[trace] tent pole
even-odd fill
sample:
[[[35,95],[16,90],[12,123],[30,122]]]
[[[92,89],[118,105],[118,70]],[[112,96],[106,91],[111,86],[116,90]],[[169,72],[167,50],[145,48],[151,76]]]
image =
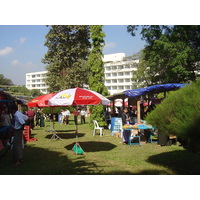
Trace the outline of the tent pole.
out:
[[[54,129],[54,125],[53,112],[53,107],[50,107],[52,120],[53,125],[53,129]]]
[[[113,114],[117,113],[115,111],[115,107],[114,102],[115,104],[115,99],[112,99],[113,103],[113,108],[112,106]]]
[[[137,123],[140,123],[141,118],[140,109],[140,99],[138,97],[137,102]]]

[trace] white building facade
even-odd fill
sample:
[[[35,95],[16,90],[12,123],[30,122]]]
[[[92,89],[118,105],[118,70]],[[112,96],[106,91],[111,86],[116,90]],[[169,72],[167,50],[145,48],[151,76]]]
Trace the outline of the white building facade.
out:
[[[34,89],[39,89],[42,93],[46,94],[48,93],[47,88],[48,90],[48,84],[47,86],[45,82],[46,78],[46,75],[47,71],[40,71],[42,72],[38,72],[26,73],[26,88],[31,90]]]
[[[110,93],[111,95],[115,93],[119,93],[124,91],[126,90],[133,89],[134,85],[134,82],[132,81],[133,75],[133,71],[136,71],[139,63],[139,60],[126,60],[125,54],[123,53],[117,53],[119,54],[114,54],[104,55],[104,59],[103,57],[105,72],[104,70],[105,78],[105,85]]]
[[[106,86],[111,95],[115,93],[117,93],[122,92],[126,90],[133,89],[134,84],[132,80],[133,75],[133,71],[137,70],[137,65],[138,67],[139,60],[126,60],[125,53],[115,53],[117,54],[112,54],[104,55],[103,61],[104,63],[105,87]],[[26,87],[29,89],[39,89],[42,93],[46,94],[47,92],[48,87],[45,82],[46,76],[47,71],[42,71],[40,72],[27,73],[26,76]]]

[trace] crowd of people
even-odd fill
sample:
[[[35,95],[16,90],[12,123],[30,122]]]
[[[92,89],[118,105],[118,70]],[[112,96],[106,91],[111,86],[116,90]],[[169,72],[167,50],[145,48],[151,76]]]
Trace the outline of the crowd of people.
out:
[[[67,107],[64,111],[64,109],[61,109],[60,118],[60,123],[63,124],[67,124],[65,125],[69,124],[69,118],[71,114],[75,115],[74,116],[74,124],[77,125],[79,120],[78,117],[80,114],[80,118],[81,124],[85,124],[86,123],[85,119],[87,115],[87,112],[85,108],[83,107],[82,109],[74,108],[73,112],[71,113],[70,112]]]
[[[2,107],[0,117],[1,121],[0,126],[0,150],[6,147],[9,148],[12,146],[13,152],[13,162],[15,166],[17,166],[21,164],[23,160],[23,134],[24,126],[26,125],[30,126],[31,131],[32,130],[37,126],[41,127],[45,127],[45,120],[47,117],[45,113],[44,115],[43,109],[37,109],[35,112],[33,108],[29,108],[28,111],[22,113],[22,112],[18,111],[18,106],[16,102],[13,105],[8,108],[6,105]],[[64,111],[62,108],[60,115],[61,116],[60,120],[62,124],[69,124],[69,118],[71,114],[73,114],[74,116],[74,122],[76,126],[77,124],[80,116],[81,125],[86,123],[85,119],[87,115],[87,111],[84,107],[80,109],[74,108],[73,112],[71,113],[67,107]]]
[[[35,125],[38,126],[43,127],[45,126],[43,109],[39,109],[35,112],[32,107],[26,112],[21,113],[23,112],[18,111],[18,105],[15,101],[12,105],[8,106],[6,105],[2,106],[2,108],[0,118],[0,150],[6,147],[9,148],[12,146],[13,152],[13,161],[15,166],[17,166],[21,164],[23,159],[23,134],[24,126],[26,125],[30,126],[30,129],[34,129]],[[36,120],[36,125],[35,123]]]

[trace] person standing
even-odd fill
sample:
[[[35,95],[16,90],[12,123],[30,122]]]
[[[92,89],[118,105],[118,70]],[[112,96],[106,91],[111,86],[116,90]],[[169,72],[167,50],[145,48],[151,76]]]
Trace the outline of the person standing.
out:
[[[36,122],[36,126],[40,126],[40,118],[41,115],[40,112],[39,108],[36,112],[35,116]]]
[[[45,120],[44,116],[43,109],[41,109],[40,112],[40,127],[45,127],[45,125],[44,118]]]
[[[33,108],[31,108],[27,111],[26,115],[28,116],[28,125],[31,127],[29,128],[33,130],[34,126],[34,121],[35,111],[34,113]]]
[[[84,108],[82,108],[81,112],[80,110],[81,120],[81,124],[84,123],[85,125],[85,118],[86,112]]]
[[[5,131],[0,132],[0,140],[1,138],[4,144],[5,142],[4,147],[5,145],[9,146],[10,145],[9,141],[11,137],[11,132],[10,128],[8,128],[11,124],[12,115],[11,117],[10,113],[8,113],[8,109],[7,107],[3,107],[3,110],[1,114],[1,128],[5,129],[3,130]]]
[[[78,123],[78,117],[79,113],[76,108],[75,108],[73,112],[74,116],[74,122],[76,126]]]
[[[26,120],[28,120],[28,116],[25,115],[18,111],[17,105],[15,105],[13,106],[14,116],[14,132],[13,149],[13,158],[15,166],[17,166],[21,164],[22,163],[23,155],[23,127],[24,125]]]
[[[122,116],[121,114],[122,120],[122,124],[123,126],[127,124],[129,124],[130,120],[130,117],[128,113],[128,109],[126,107],[123,111]],[[122,134],[123,136],[123,140],[124,144],[128,144],[131,133],[131,131],[129,130],[123,130],[123,134]]]
[[[70,112],[66,107],[65,114],[65,118],[66,124],[69,124],[69,117],[71,113]]]
[[[60,124],[64,124],[64,120],[65,114],[64,116],[64,111],[65,110],[61,109],[60,116]]]

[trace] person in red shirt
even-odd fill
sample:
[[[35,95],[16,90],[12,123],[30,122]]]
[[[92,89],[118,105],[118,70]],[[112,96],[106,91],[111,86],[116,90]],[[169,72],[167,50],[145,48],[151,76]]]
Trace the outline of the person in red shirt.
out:
[[[78,117],[79,113],[76,108],[75,108],[73,112],[74,116],[74,122],[76,126],[78,122]]]
[[[31,108],[27,111],[26,115],[28,116],[28,125],[31,127],[29,128],[33,130],[34,126],[34,121],[35,111],[34,113],[33,108]]]

